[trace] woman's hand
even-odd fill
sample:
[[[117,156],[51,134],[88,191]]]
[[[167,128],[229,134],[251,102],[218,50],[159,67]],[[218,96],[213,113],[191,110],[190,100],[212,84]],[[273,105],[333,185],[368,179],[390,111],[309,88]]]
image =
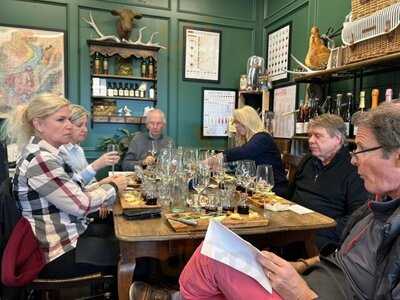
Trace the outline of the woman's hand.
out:
[[[118,153],[119,152],[114,151],[112,152],[108,152],[104,154],[99,158],[92,163],[91,165],[96,172],[101,169],[107,166],[110,166],[115,164],[119,162],[120,157]]]
[[[108,207],[100,207],[99,211],[99,215],[100,219],[106,219],[108,215],[110,210],[109,209]]]
[[[283,259],[271,252],[262,251],[262,255],[259,255],[258,260],[262,266],[266,275],[269,279],[272,287],[282,298],[287,299],[298,299],[305,300],[314,299],[318,297],[316,293],[308,287],[307,283],[306,283],[289,262]]]

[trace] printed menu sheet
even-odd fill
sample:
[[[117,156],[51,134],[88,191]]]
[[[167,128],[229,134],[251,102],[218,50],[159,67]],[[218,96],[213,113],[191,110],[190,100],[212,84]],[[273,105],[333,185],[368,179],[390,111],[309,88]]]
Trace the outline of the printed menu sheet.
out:
[[[296,92],[296,85],[292,85],[284,87],[278,88],[274,90],[274,137],[285,138],[292,138],[294,134],[295,118]]]
[[[228,136],[228,127],[229,121],[233,114],[235,108],[236,98],[236,91],[232,90],[213,90],[203,89],[203,136],[218,137],[223,137]]]

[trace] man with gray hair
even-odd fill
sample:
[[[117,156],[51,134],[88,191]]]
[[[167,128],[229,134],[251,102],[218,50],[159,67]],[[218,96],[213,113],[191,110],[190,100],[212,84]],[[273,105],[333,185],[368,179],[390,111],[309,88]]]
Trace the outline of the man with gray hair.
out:
[[[257,260],[271,284],[273,290],[270,294],[254,279],[228,266],[202,254],[200,245],[180,275],[180,290],[182,298],[187,300],[202,299],[234,299],[238,300],[257,299],[400,299],[400,138],[400,105],[392,103],[385,103],[363,114],[355,121],[358,129],[355,141],[357,148],[351,154],[351,162],[356,166],[368,192],[375,196],[352,214],[344,231],[340,248],[331,255],[310,258],[305,260],[291,263],[268,251],[262,251]],[[308,270],[301,276],[298,272]],[[301,269],[299,264],[304,264]]]
[[[166,119],[164,113],[159,109],[152,109],[147,113],[146,120],[146,124],[147,132],[137,132],[132,139],[127,152],[122,163],[122,167],[124,171],[129,171],[133,170],[135,165],[146,167],[146,166],[154,164],[156,160],[155,155],[163,148],[167,147],[169,143],[173,143],[172,139],[163,135],[163,130],[166,125]]]
[[[361,179],[357,173],[357,169],[351,163],[351,158],[347,148],[344,146],[345,140],[345,124],[340,116],[329,114],[323,114],[312,120],[309,127],[308,136],[309,148],[311,153],[305,156],[299,166],[295,175],[294,182],[290,183],[288,197],[294,202],[335,219],[337,224],[336,228],[332,229],[318,230],[316,236],[316,243],[318,248],[329,252],[338,246],[343,229],[350,215],[360,206],[365,202],[367,195]]]

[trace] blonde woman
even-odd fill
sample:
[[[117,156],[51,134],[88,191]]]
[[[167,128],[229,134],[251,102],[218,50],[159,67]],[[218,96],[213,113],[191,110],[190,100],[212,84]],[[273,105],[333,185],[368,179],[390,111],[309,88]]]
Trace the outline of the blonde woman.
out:
[[[233,114],[233,122],[236,127],[236,133],[239,139],[243,139],[243,145],[226,150],[222,153],[218,154],[219,158],[223,157],[224,161],[254,160],[257,165],[265,164],[273,166],[275,185],[273,191],[279,195],[284,195],[287,187],[287,181],[282,162],[280,153],[271,135],[265,130],[261,119],[253,108],[249,106],[245,106],[235,110]]]
[[[104,154],[92,163],[88,164],[83,150],[79,143],[83,142],[86,139],[88,130],[87,129],[89,113],[81,105],[72,104],[70,108],[71,110],[71,116],[70,120],[72,124],[71,142],[60,147],[60,153],[64,160],[72,169],[76,174],[76,178],[85,185],[93,182],[97,171],[105,167],[118,163],[120,156],[119,158],[118,152],[109,152]]]
[[[43,94],[36,97],[27,105],[18,106],[5,125],[9,136],[18,142],[22,150],[21,156],[17,162],[16,172],[13,181],[13,189],[16,200],[23,217],[28,220],[44,254],[47,264],[39,276],[44,277],[59,278],[75,276],[110,269],[106,265],[115,264],[119,250],[114,248],[113,259],[106,263],[103,254],[96,251],[100,244],[89,245],[86,237],[91,226],[86,218],[88,214],[97,210],[104,204],[111,204],[115,201],[118,191],[126,188],[127,183],[125,177],[114,177],[109,183],[93,185],[90,190],[84,190],[79,184],[74,181],[59,152],[61,146],[70,142],[72,131],[70,102],[64,98],[50,94]],[[102,247],[109,244],[105,239],[97,238]],[[78,247],[84,240],[85,247]],[[88,246],[93,250],[87,252]],[[78,253],[88,253],[82,256]]]

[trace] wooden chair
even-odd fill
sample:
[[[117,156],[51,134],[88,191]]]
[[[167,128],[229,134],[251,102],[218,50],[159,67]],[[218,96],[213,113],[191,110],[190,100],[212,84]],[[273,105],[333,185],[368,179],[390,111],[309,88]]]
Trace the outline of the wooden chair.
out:
[[[40,291],[40,299],[51,300],[61,299],[62,289],[65,295],[65,289],[80,288],[90,286],[91,295],[83,299],[112,299],[112,295],[111,288],[115,279],[113,275],[106,275],[99,272],[92,274],[63,279],[44,279],[40,278],[33,281],[26,289],[28,292],[28,300],[33,298],[34,291]]]
[[[292,183],[294,181],[295,177],[296,171],[300,163],[303,158],[303,156],[297,156],[287,153],[285,154],[283,154],[283,158],[282,159],[284,166],[285,170],[287,170],[287,176],[289,183]]]

